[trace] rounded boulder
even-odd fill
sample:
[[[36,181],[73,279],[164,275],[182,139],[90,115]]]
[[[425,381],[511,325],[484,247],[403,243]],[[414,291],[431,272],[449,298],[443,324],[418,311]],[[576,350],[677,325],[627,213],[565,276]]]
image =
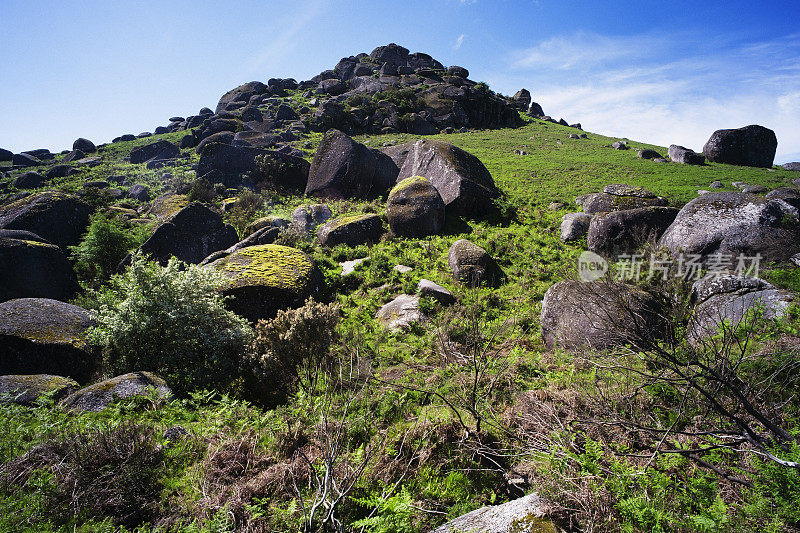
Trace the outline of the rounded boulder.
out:
[[[388,221],[391,231],[396,235],[410,237],[422,237],[439,234],[444,226],[445,218],[445,206],[441,196],[437,190],[428,179],[420,176],[414,176],[405,179],[398,183],[391,191],[388,197],[386,211]]]

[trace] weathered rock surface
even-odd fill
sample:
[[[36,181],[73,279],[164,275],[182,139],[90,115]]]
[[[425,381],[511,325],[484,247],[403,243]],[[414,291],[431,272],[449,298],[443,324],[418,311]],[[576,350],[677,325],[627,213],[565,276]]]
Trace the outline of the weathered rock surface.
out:
[[[79,388],[79,384],[73,379],[47,374],[36,374],[32,375],[6,375],[0,376],[0,403],[13,403],[25,405],[33,405],[41,398],[46,395],[57,401]]]
[[[438,191],[426,178],[419,176],[414,176],[400,181],[391,191],[388,197],[386,209],[386,214],[391,231],[397,236],[415,237],[419,238],[440,233],[444,226],[445,218],[445,205]]]
[[[87,343],[86,335],[93,322],[88,311],[80,307],[51,299],[35,298],[23,298],[0,303],[0,374],[49,374],[66,376],[85,383],[94,369],[96,361]]]
[[[718,333],[723,322],[733,328],[743,324],[749,313],[757,309],[762,312],[762,318],[767,320],[782,317],[794,299],[791,292],[778,289],[771,284],[761,279],[727,275],[718,276],[710,275],[699,280],[693,284],[691,297],[696,304],[695,311],[687,335],[691,341],[697,342]]]
[[[657,151],[650,149],[642,149],[638,151],[637,156],[641,159],[646,159],[650,160],[657,159],[661,159],[662,157]]]
[[[73,144],[73,150],[80,150],[86,153],[93,153],[97,151],[95,144],[89,140],[84,138],[78,138]]]
[[[353,247],[363,244],[369,244],[377,242],[383,233],[383,223],[380,216],[373,214],[340,217],[330,220],[318,228],[317,235],[321,244],[332,247],[340,244],[344,244]]]
[[[545,513],[546,509],[543,500],[535,493],[520,498],[500,505],[483,507],[456,518],[435,529],[432,533],[508,533],[512,531],[522,533],[555,533],[559,531],[552,522],[547,519]]]
[[[42,174],[34,171],[29,171],[18,176],[14,181],[14,187],[18,189],[34,189],[42,186],[46,180]]]
[[[71,394],[62,400],[61,407],[71,411],[81,411],[98,412],[104,410],[116,399],[126,399],[136,396],[144,396],[149,394],[151,390],[155,390],[160,398],[172,398],[172,391],[163,379],[150,372],[132,372],[90,385]]]
[[[0,229],[16,229],[29,231],[64,249],[69,246],[78,244],[89,224],[89,218],[92,211],[90,206],[76,197],[55,191],[48,191],[34,194],[16,202],[0,207]]]
[[[444,287],[428,279],[422,278],[419,282],[417,288],[418,294],[422,297],[430,297],[442,304],[447,305],[454,303],[456,299],[451,292]]]
[[[679,212],[678,208],[662,207],[645,207],[605,213],[599,213],[593,216],[589,225],[587,243],[589,250],[604,256],[609,257],[619,254],[631,253],[647,242],[657,242],[661,235],[672,223]]]
[[[703,149],[703,154],[711,162],[757,167],[772,167],[777,147],[777,139],[774,131],[759,125],[750,125],[736,129],[725,129],[715,131],[706,143]]]
[[[319,225],[323,224],[329,220],[332,216],[331,210],[327,204],[310,204],[299,206],[293,211],[291,225],[292,229],[302,233],[309,234],[315,231]]]
[[[180,153],[180,149],[174,144],[168,141],[162,139],[153,143],[149,144],[133,149],[130,154],[130,163],[135,164],[167,161],[176,158]]]
[[[412,325],[422,321],[423,316],[419,308],[419,296],[403,294],[381,307],[377,312],[376,317],[381,325],[390,330],[408,330]]]
[[[322,285],[322,277],[315,265],[305,253],[296,249],[278,245],[271,244],[247,247],[210,263],[207,267],[220,272],[229,279],[222,292],[232,299],[227,303],[231,310],[253,322],[263,318],[272,318],[279,310],[301,306],[307,298],[318,294]]]
[[[780,187],[766,194],[766,199],[778,200],[782,200],[784,201],[793,207],[800,209],[800,188],[794,187]]]
[[[478,158],[450,144],[441,141],[419,140],[410,148],[397,177],[398,182],[413,176],[421,176],[427,178],[438,191],[444,202],[448,213],[469,217],[476,217],[490,213],[495,209],[494,202],[500,195],[490,173]]]
[[[705,157],[703,154],[699,154],[690,149],[674,144],[669,146],[668,150],[668,154],[671,160],[676,163],[695,165],[703,165],[705,162]]]
[[[570,242],[581,238],[587,234],[593,216],[587,213],[576,212],[574,213],[568,213],[563,216],[560,228],[562,242]]]
[[[546,346],[551,349],[557,346],[568,349],[592,348],[605,349],[628,344],[637,344],[659,335],[665,329],[656,304],[644,291],[630,285],[611,282],[585,282],[568,280],[554,284],[546,293],[542,304],[541,319],[542,333]]]
[[[73,297],[78,289],[77,279],[70,263],[61,248],[52,244],[40,242],[41,237],[34,241],[23,238],[0,237],[0,302],[18,298],[48,298],[65,301]]]
[[[482,248],[467,240],[463,239],[457,241],[450,247],[448,255],[448,265],[453,274],[454,280],[462,284],[479,286],[485,283],[491,286],[496,286],[504,281],[504,274],[493,258]]]
[[[800,171],[800,162],[791,162],[789,163],[783,164],[782,167],[784,170],[795,171]]]
[[[682,208],[673,223],[661,237],[660,242],[674,254],[681,252],[706,256],[714,254],[755,256],[760,253],[763,261],[785,261],[800,250],[800,226],[796,209],[781,200],[773,200],[751,194],[730,192],[705,194],[691,201]]]
[[[305,195],[325,198],[346,199],[360,199],[374,197],[384,193],[390,185],[389,181],[377,171],[379,162],[374,152],[362,144],[355,141],[341,131],[333,129],[326,133],[316,152],[310,167]]]
[[[650,206],[665,206],[667,202],[666,198],[658,197],[653,193],[641,187],[633,186],[622,184],[612,184],[605,187],[601,193],[587,195],[582,202],[584,212],[591,214],[632,209]]]
[[[140,247],[143,253],[164,264],[173,256],[180,260],[188,263],[197,264],[212,253],[217,251],[226,249],[238,242],[238,236],[236,230],[231,226],[224,223],[221,216],[199,202],[194,202],[182,209],[157,228],[153,235]]]

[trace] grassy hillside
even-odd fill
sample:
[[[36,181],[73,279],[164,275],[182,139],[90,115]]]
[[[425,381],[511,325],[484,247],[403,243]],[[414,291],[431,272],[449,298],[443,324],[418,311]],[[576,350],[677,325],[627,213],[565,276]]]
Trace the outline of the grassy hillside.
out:
[[[338,501],[337,518],[354,531],[425,531],[473,509],[537,491],[554,500],[553,515],[562,527],[598,531],[674,531],[781,530],[797,526],[800,479],[795,469],[779,470],[757,458],[720,450],[717,461],[742,471],[749,484],[737,484],[679,455],[648,455],[636,446],[637,432],[582,424],[583,418],[610,415],[594,403],[596,370],[581,357],[543,347],[538,316],[545,291],[557,281],[575,276],[575,260],[587,243],[563,244],[558,237],[562,214],[576,209],[574,198],[612,183],[640,184],[679,207],[720,179],[730,191],[734,180],[773,188],[788,185],[799,173],[715,164],[696,167],[638,159],[635,148],[653,148],[666,157],[666,148],[630,141],[632,151],[609,148],[614,139],[590,133],[587,139],[569,139],[578,130],[532,119],[521,128],[433,136],[478,156],[505,195],[502,218],[474,221],[449,220],[445,234],[420,240],[388,237],[373,246],[323,248],[311,240],[292,242],[315,259],[328,285],[323,300],[339,305],[338,340],[333,349],[338,371],[274,408],[258,407],[221,393],[201,392],[168,402],[154,398],[120,402],[100,413],[70,414],[48,404],[33,408],[5,405],[0,410],[0,463],[6,463],[42,443],[77,442],[85,454],[108,452],[73,436],[101,432],[112,440],[126,424],[135,423],[158,459],[152,468],[156,496],[140,530],[229,531],[299,531],[307,518],[323,469],[306,465],[298,451],[324,458],[335,443],[342,450],[333,467],[343,485],[352,480],[352,489]],[[30,459],[22,476],[0,487],[0,531],[111,531],[115,517],[76,484],[72,499],[65,501],[56,477]],[[123,161],[132,148],[160,138],[178,141],[180,132],[101,147],[102,163],[79,175],[55,180],[55,187],[77,192],[85,181],[119,175],[151,187],[153,195],[194,180],[189,166],[199,157],[191,149],[185,166],[152,171]],[[423,301],[431,320],[404,333],[386,333],[375,320],[376,310],[399,294],[413,294],[421,277],[443,285],[460,299],[454,310]],[[499,288],[467,288],[454,282],[446,261],[450,244],[464,237],[488,250],[508,277]],[[273,205],[243,214],[235,211],[225,214],[238,228],[263,215],[288,215],[307,199],[272,191],[265,194]],[[334,215],[384,210],[384,202],[331,202]],[[760,344],[797,331],[796,313],[761,332]],[[358,136],[370,148],[414,140],[413,135]],[[441,342],[445,336],[478,351],[472,368],[451,342]],[[340,261],[368,257],[351,276],[341,277]],[[139,206],[132,200],[113,200],[101,192],[91,199],[99,205]],[[785,287],[795,287],[796,274],[783,270],[770,278]],[[163,431],[179,425],[189,433],[185,439],[168,440]],[[783,416],[796,429],[797,400],[792,398]],[[311,158],[321,135],[297,143]],[[88,290],[76,302],[87,307],[96,306],[97,293]],[[215,198],[216,205],[240,192],[227,190]],[[145,476],[136,471],[119,466],[116,475]],[[407,274],[395,270],[396,264],[413,267]],[[550,209],[551,202],[564,202],[568,208]],[[322,431],[331,421],[338,431]],[[786,454],[800,458],[800,447]],[[371,375],[363,382],[352,376]]]

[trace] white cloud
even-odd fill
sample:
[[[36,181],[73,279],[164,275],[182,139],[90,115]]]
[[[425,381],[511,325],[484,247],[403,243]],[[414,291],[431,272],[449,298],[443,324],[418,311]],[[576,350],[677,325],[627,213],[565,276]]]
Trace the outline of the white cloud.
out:
[[[657,35],[641,35],[618,37],[578,33],[553,38],[512,54],[506,72],[499,77],[499,89],[510,92],[519,84],[527,85],[546,112],[557,118],[563,116],[570,122],[579,122],[590,131],[666,145],[674,143],[700,149],[714,130],[760,123],[776,131],[779,141],[777,161],[800,153],[800,133],[796,126],[800,121],[800,34],[780,37],[770,41],[737,44],[724,37],[685,34],[667,39]]]
[[[459,50],[461,47],[463,43],[465,38],[465,34],[461,33],[459,36],[456,40],[453,46],[454,51],[455,50]]]

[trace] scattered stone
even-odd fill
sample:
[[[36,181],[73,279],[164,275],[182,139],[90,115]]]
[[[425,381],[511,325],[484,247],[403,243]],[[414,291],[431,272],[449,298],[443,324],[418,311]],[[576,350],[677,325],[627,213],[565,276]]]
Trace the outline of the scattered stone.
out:
[[[246,237],[264,228],[276,228],[280,230],[286,230],[290,225],[290,221],[284,218],[273,216],[266,216],[258,219],[247,225],[242,235]]]
[[[568,242],[580,239],[588,233],[589,228],[592,216],[586,213],[577,212],[575,213],[568,213],[563,216],[560,228],[562,242]]]
[[[718,180],[716,180],[712,182],[710,186],[712,188],[724,188],[724,184],[720,181]]]
[[[42,162],[40,159],[32,155],[24,153],[20,153],[18,154],[14,154],[12,158],[12,165],[20,167],[31,167],[40,165]]]
[[[0,374],[49,374],[67,376],[84,383],[95,368],[95,359],[87,343],[86,334],[94,324],[88,311],[80,307],[51,299],[35,298],[23,298],[0,303],[0,353],[4,354],[0,361]]]
[[[501,283],[504,278],[504,274],[493,258],[482,248],[465,239],[457,240],[450,248],[448,255],[448,264],[453,274],[454,280],[460,283],[472,286],[478,286],[485,283],[492,287]]]
[[[791,162],[789,163],[783,164],[782,167],[784,170],[793,171],[800,171],[800,162]]]
[[[423,321],[423,316],[419,308],[419,296],[403,294],[381,307],[377,312],[376,317],[382,326],[392,331],[407,330],[413,325]]]
[[[8,162],[13,160],[14,153],[9,150],[0,148],[0,162]]]
[[[679,212],[678,208],[664,207],[644,207],[634,209],[604,213],[599,213],[593,216],[589,225],[587,241],[588,249],[606,257],[613,257],[619,254],[631,253],[647,242],[655,242],[672,223]]]
[[[768,192],[768,190],[765,186],[759,185],[748,185],[742,188],[742,192],[752,194],[760,194]]]
[[[279,310],[302,306],[306,299],[312,296],[317,296],[323,283],[321,274],[308,256],[300,250],[273,244],[246,247],[210,263],[206,266],[221,273],[229,279],[222,289],[224,295],[232,297],[227,304],[231,310],[255,323],[260,319],[273,318]]]
[[[341,276],[347,276],[353,273],[357,267],[366,261],[368,257],[345,261],[339,263],[342,268]]]
[[[456,532],[507,533],[511,531],[544,533],[556,533],[561,530],[546,518],[546,507],[544,502],[535,492],[528,495],[497,506],[486,506],[458,517],[433,530],[433,533],[447,533]]]
[[[703,153],[710,162],[757,167],[772,167],[777,147],[777,139],[774,131],[759,125],[751,125],[742,128],[717,130],[712,135],[703,148]]]
[[[328,221],[318,228],[317,235],[321,245],[332,247],[343,244],[353,247],[363,244],[371,244],[377,242],[383,233],[383,223],[380,217],[375,214],[360,215],[341,217]]]
[[[568,207],[568,204],[558,201],[560,202],[553,202],[548,205],[548,209],[552,211],[559,211]]]
[[[150,200],[150,196],[148,188],[142,184],[135,184],[129,188],[127,193],[127,197],[141,202],[146,202]]]
[[[412,269],[414,268],[404,265],[400,264],[393,266],[393,270],[398,272],[402,274],[406,274],[414,270]]]
[[[69,395],[60,403],[63,408],[70,411],[93,412],[98,412],[107,408],[113,401],[148,395],[154,389],[159,397],[166,399],[171,398],[173,393],[164,380],[150,372],[133,372],[119,376],[88,386]]]
[[[668,154],[671,160],[676,163],[695,165],[701,165],[705,164],[705,157],[703,154],[699,154],[690,149],[674,144],[669,146],[668,150]]]
[[[542,304],[541,317],[542,335],[548,348],[553,350],[556,346],[567,349],[591,348],[600,350],[630,344],[637,345],[643,332],[657,337],[664,329],[663,320],[655,302],[647,293],[631,285],[615,282],[587,282],[568,280],[554,284],[546,293]]]
[[[618,141],[613,143],[612,143],[611,147],[616,150],[625,150],[629,149],[629,146],[628,146],[626,141]]]
[[[664,198],[658,197],[651,192],[641,187],[619,184],[612,184],[605,187],[602,193],[590,194],[585,197],[582,204],[584,212],[591,214],[602,212],[618,211],[650,206],[665,206],[668,201]]]
[[[448,305],[454,303],[456,300],[452,293],[445,288],[428,279],[422,278],[419,282],[417,288],[418,294],[422,297],[429,297],[434,299],[444,305]]]
[[[781,187],[766,194],[766,199],[778,200],[782,200],[795,208],[800,209],[800,189],[793,187]]]
[[[180,149],[174,144],[168,141],[162,139],[152,143],[133,149],[130,154],[130,163],[135,164],[157,162],[162,162],[176,158],[180,153]]]
[[[7,403],[12,403],[24,405],[35,405],[40,398],[47,396],[57,401],[79,388],[79,384],[72,379],[48,374],[35,374],[33,375],[6,375],[0,376],[0,404]]]
[[[649,148],[645,148],[638,151],[637,155],[638,155],[639,159],[665,159],[657,152]]]

